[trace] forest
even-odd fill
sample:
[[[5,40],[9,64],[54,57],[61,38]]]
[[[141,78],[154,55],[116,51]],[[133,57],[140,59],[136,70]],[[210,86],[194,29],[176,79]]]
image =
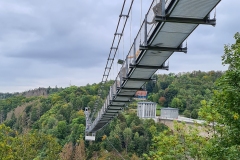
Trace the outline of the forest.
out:
[[[61,160],[112,159],[118,160],[123,159],[133,160],[142,159],[150,160],[154,159],[158,160],[201,159],[225,160],[232,159],[240,159],[240,142],[239,138],[240,132],[240,107],[240,33],[235,33],[235,43],[231,45],[224,45],[224,54],[222,57],[222,64],[228,66],[228,70],[224,72],[220,71],[211,71],[207,72],[199,71],[195,71],[184,73],[157,74],[153,76],[156,80],[147,83],[144,87],[148,92],[148,100],[158,103],[158,108],[165,107],[169,107],[178,108],[181,115],[192,118],[205,120],[205,124],[201,124],[210,134],[206,137],[198,135],[201,131],[199,127],[187,128],[185,123],[175,123],[175,127],[172,131],[166,126],[151,119],[140,119],[136,114],[137,101],[133,100],[118,116],[96,134],[96,140],[92,142],[85,141],[85,121],[84,108],[88,107],[92,110],[97,97],[101,99],[100,108],[108,92],[109,87],[114,81],[108,81],[104,87],[102,97],[98,97],[98,91],[100,84],[93,84],[79,87],[75,86],[71,86],[66,88],[40,88],[22,93],[0,93],[0,159],[3,160],[49,160],[57,159]]]

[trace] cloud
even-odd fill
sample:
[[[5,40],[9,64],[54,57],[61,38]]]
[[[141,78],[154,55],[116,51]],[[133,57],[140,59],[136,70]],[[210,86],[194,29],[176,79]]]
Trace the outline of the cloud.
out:
[[[73,0],[69,1],[61,0],[53,0],[43,1],[39,0],[31,1],[24,0],[20,1],[8,0],[1,0],[0,6],[0,92],[10,92],[21,91],[41,87],[55,86],[64,87],[69,86],[70,81],[72,85],[85,85],[88,83],[97,83],[101,80],[105,65],[110,49],[113,37],[121,9],[122,1],[118,1],[102,0],[98,1],[88,0]],[[170,63],[170,72],[159,71],[159,73],[179,72],[183,72],[195,70],[222,70],[227,69],[221,66],[221,55],[223,55],[223,44],[234,43],[233,35],[239,30],[240,24],[237,20],[238,18],[240,1],[232,0],[227,1],[221,1],[217,8],[217,26],[199,26],[188,39],[188,54],[176,53],[169,59]],[[143,1],[142,10],[140,1],[136,1],[133,6],[133,10],[131,14],[134,17],[128,20],[131,22],[131,29],[128,23],[124,36],[124,46],[121,42],[117,58],[124,58],[128,52],[131,40],[135,37],[140,25],[140,19],[143,19],[151,1]],[[110,74],[113,80],[120,67],[114,61],[114,71]],[[126,7],[123,12],[126,13],[127,9]],[[132,1],[128,0],[127,5]]]
[[[169,59],[170,63],[170,72],[184,72],[196,70],[208,71],[213,70],[225,70],[228,68],[223,66],[222,65],[221,57],[224,53],[224,44],[230,44],[234,43],[233,35],[237,32],[239,32],[240,24],[237,20],[239,13],[238,6],[240,5],[240,1],[231,0],[229,1],[221,1],[217,7],[216,12],[217,24],[215,27],[204,25],[199,25],[197,29],[191,34],[187,40],[188,44],[188,53],[185,55],[176,53]],[[212,18],[214,16],[214,12],[211,15]]]

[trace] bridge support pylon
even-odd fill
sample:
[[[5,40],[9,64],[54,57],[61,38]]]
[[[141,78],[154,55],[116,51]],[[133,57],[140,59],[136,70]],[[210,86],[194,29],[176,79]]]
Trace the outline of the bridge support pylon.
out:
[[[84,112],[86,119],[86,123],[85,136],[85,140],[88,141],[95,141],[95,133],[89,133],[89,131],[88,131],[90,126],[91,126],[92,123],[89,116],[90,115],[89,108],[87,107],[85,107],[85,111]]]

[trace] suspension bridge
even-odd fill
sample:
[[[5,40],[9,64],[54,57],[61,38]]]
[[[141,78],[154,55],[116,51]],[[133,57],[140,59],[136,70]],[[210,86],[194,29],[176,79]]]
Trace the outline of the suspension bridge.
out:
[[[131,100],[131,98],[135,95],[136,91],[141,90],[143,86],[146,82],[154,80],[152,77],[156,71],[160,69],[168,71],[169,67],[166,62],[171,55],[175,52],[182,52],[187,53],[187,45],[183,46],[186,39],[200,24],[214,26],[216,25],[216,17],[211,18],[210,14],[221,0],[153,0],[148,10],[140,27],[139,31],[134,39],[127,56],[126,56],[125,60],[118,60],[118,63],[122,65],[122,66],[113,84],[109,89],[109,93],[101,109],[97,110],[100,100],[97,100],[95,104],[94,109],[90,114],[87,107],[85,110],[86,118],[86,140],[94,140],[88,135],[92,135],[111,121]],[[132,9],[133,0],[131,0],[130,6],[126,14],[123,13],[126,1],[124,0],[117,27],[112,44],[103,76],[99,93],[98,91],[100,97],[102,93],[102,87],[107,80],[115,58],[116,53],[119,49],[119,44],[123,35],[125,26]],[[119,25],[122,20],[123,22],[123,26],[122,30],[119,29]]]

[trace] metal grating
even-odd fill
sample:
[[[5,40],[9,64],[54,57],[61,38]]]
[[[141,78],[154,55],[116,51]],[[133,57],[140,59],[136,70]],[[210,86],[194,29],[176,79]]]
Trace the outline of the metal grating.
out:
[[[175,17],[192,18],[197,18],[201,19],[205,18],[210,11],[221,1],[219,0],[179,0],[178,4],[177,5],[174,9],[170,15],[170,17]]]
[[[192,24],[180,23],[176,23],[168,22],[164,24],[161,30],[163,32],[176,33],[174,32],[183,33],[188,33],[188,34],[193,30],[196,28],[197,24]]]
[[[116,105],[117,107],[117,105],[121,106],[125,105],[125,102],[112,102],[112,105]]]
[[[156,71],[156,69],[144,69],[136,68],[133,73],[130,77],[131,78],[136,78],[149,79]],[[149,63],[151,63],[150,61]]]
[[[119,96],[115,98],[115,100],[122,101],[127,101],[131,98],[125,97],[121,97]]]
[[[131,88],[139,88],[140,89],[142,87],[145,82],[131,81],[127,81],[124,87]]]
[[[122,91],[118,94],[121,95],[134,95],[136,91]]]
[[[167,59],[171,56],[173,52],[161,51],[147,51],[145,55],[142,59],[140,63],[138,64],[141,65],[146,65],[157,66],[161,66],[166,60]],[[148,63],[151,62],[150,64]]]
[[[152,43],[151,45],[154,46],[166,47],[170,47],[177,48],[185,39],[189,34],[185,33],[179,33],[175,32],[177,33],[164,32],[160,32],[156,37]]]

